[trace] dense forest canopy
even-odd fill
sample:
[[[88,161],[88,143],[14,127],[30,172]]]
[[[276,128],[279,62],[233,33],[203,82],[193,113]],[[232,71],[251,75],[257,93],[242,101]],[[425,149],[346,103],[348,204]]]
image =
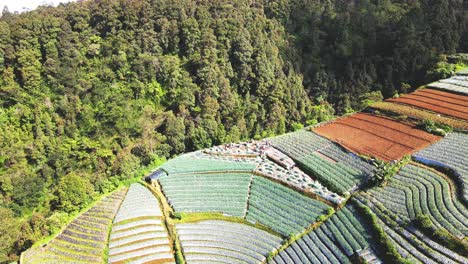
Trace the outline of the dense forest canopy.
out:
[[[381,92],[386,97],[413,89],[430,80],[426,73],[439,59],[439,55],[468,51],[465,11],[462,0],[313,0],[243,1],[90,0],[53,7],[44,7],[22,14],[13,14],[4,9],[0,21],[0,232],[4,238],[0,244],[0,261],[16,259],[18,254],[37,240],[55,230],[67,214],[81,209],[98,195],[114,188],[121,181],[132,177],[137,169],[180,153],[223,143],[268,136],[329,119],[334,115],[360,109],[362,99],[372,92]]]

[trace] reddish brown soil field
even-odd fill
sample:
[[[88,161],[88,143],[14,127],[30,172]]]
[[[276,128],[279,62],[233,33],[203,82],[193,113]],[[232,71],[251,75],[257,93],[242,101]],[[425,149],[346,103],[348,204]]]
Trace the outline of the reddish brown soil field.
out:
[[[468,96],[458,95],[446,92],[436,90],[428,89],[423,89],[407,95],[403,95],[402,97],[388,100],[386,101],[404,104],[428,110],[434,112],[453,117],[461,119],[468,120]]]
[[[408,154],[428,146],[433,143],[439,140],[441,137],[430,134],[409,125],[403,124],[388,118],[375,116],[368,114],[358,113],[317,128],[313,131],[340,144],[351,151],[379,158],[386,161],[397,160]]]

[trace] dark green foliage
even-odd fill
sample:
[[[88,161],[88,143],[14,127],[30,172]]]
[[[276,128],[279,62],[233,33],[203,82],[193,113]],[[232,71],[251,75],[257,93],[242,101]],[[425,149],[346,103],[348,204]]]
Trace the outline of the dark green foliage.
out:
[[[370,208],[356,201],[356,207],[362,215],[366,225],[371,226],[372,235],[377,241],[377,245],[375,245],[381,254],[382,260],[386,263],[410,264],[411,262],[400,255],[397,250],[393,244],[389,239],[383,228],[379,225],[377,216],[374,214]]]
[[[417,127],[430,133],[441,136],[445,136],[448,132],[452,132],[453,130],[453,128],[451,126],[444,124],[437,123],[431,120],[425,119],[427,120],[420,121],[420,122],[417,126]]]
[[[300,128],[300,124],[314,124],[331,118],[335,115],[359,109],[375,99],[380,92],[387,97],[425,82],[425,72],[437,62],[438,53],[452,53],[468,47],[460,41],[463,30],[461,0],[441,1],[348,1],[336,0],[327,2],[312,0],[290,1],[205,1],[103,0],[69,3],[55,8],[41,7],[34,11],[21,14],[12,14],[5,10],[0,19],[0,205],[11,210],[15,218],[25,218],[30,229],[31,214],[36,211],[49,220],[59,211],[77,211],[97,195],[114,189],[120,181],[133,177],[135,170],[180,153],[222,143],[269,136]],[[87,183],[72,180],[85,190],[76,197],[65,187],[66,175],[77,175]],[[22,247],[18,246],[1,247],[14,261]],[[21,241],[35,240],[36,236],[23,231]],[[84,197],[83,202],[77,202],[78,197]]]
[[[456,237],[444,228],[436,228],[428,215],[418,214],[413,221],[414,225],[417,227],[430,237],[444,246],[466,257],[468,256],[468,243]]]

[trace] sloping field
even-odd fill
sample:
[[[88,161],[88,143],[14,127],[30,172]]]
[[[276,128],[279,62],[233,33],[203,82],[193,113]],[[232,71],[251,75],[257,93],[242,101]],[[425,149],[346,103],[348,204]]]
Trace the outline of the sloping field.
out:
[[[158,201],[152,193],[146,188],[140,184],[132,184],[115,218],[110,235],[109,250],[109,263],[126,263],[130,262],[139,263],[175,263],[167,232],[162,222],[162,215]]]
[[[366,193],[361,193],[355,197],[360,204],[367,204],[378,217],[378,223],[383,229],[391,243],[401,255],[412,263],[429,263],[433,264],[438,263],[466,263],[468,262],[467,258],[443,246],[429,237],[413,226],[404,224],[402,225],[397,224],[402,222],[399,215],[389,211],[378,201]]]
[[[327,146],[332,143],[324,138],[305,130],[299,130],[299,131],[275,137],[268,139],[274,147],[280,150],[287,155],[293,159],[297,159],[306,155],[312,154],[314,152],[322,148]]]
[[[286,236],[298,233],[302,231],[310,225],[315,222],[317,217],[326,213],[329,206],[319,201],[312,199],[282,185],[271,181],[262,177],[255,176],[252,183],[251,189],[251,193],[248,206],[248,212],[246,218],[248,221],[261,223]]]
[[[377,102],[371,105],[372,108],[382,111],[389,112],[402,116],[406,116],[414,119],[421,120],[431,120],[435,122],[451,126],[451,127],[466,130],[468,130],[468,122],[460,119],[438,114],[438,113],[419,108],[414,106],[408,105],[392,102],[384,101],[386,102]]]
[[[466,96],[430,89],[423,89],[410,94],[404,95],[398,98],[389,99],[386,101],[399,103],[409,105],[428,110],[445,115],[461,119],[468,120],[468,97]]]
[[[338,204],[344,201],[344,198],[333,192],[329,190],[325,187],[318,181],[313,179],[308,175],[298,168],[296,167],[290,170],[288,170],[280,166],[273,162],[266,160],[259,165],[255,171],[255,175],[260,175],[280,181],[303,191],[316,195],[333,203]]]
[[[24,263],[104,263],[104,252],[107,245],[108,237],[108,229],[116,212],[120,205],[125,194],[126,189],[122,189],[104,198],[93,207],[72,221],[59,235],[49,242],[46,246],[33,248],[24,253]]]
[[[468,211],[464,205],[458,201],[452,193],[449,184],[446,179],[431,171],[414,165],[407,165],[401,169],[399,173],[390,179],[388,186],[381,188],[372,189],[369,194],[388,208],[388,209],[396,214],[401,218],[407,220],[412,220],[419,214],[427,214],[436,226],[443,227],[456,236],[460,236],[465,237],[468,233]]]
[[[248,191],[251,179],[253,175],[248,173],[209,173],[205,174],[178,174],[160,178],[159,181],[161,183],[162,189],[168,200],[169,204],[173,207],[176,212],[218,212],[240,217],[244,216],[247,207]]]
[[[170,175],[176,174],[180,174],[198,172],[216,172],[214,171],[223,172],[228,171],[249,172],[253,171],[257,165],[252,163],[244,162],[238,162],[219,160],[215,161],[208,159],[199,159],[192,157],[188,155],[182,155],[182,156],[172,159],[162,165],[161,168],[165,170]]]
[[[303,170],[333,191],[339,193],[344,193],[354,188],[364,181],[372,176],[372,166],[359,158],[340,147],[333,142],[313,132],[304,130],[301,130],[296,132],[268,139],[273,145],[291,157],[300,165]]]
[[[437,143],[414,154],[413,157],[419,162],[429,165],[434,165],[448,168],[452,170],[458,179],[464,200],[468,202],[468,135],[461,133],[454,133],[449,134]]]
[[[185,258],[188,264],[193,263],[260,263],[266,260],[268,254],[280,246],[282,239],[264,231],[247,225],[219,220],[207,220],[193,223],[176,224],[176,228],[180,239]]]
[[[315,132],[334,141],[351,150],[358,153],[376,157],[388,161],[397,160],[408,154],[428,146],[441,138],[433,135],[406,124],[400,123],[388,118],[375,116],[363,113],[358,113],[317,128],[316,127]]]
[[[287,248],[275,257],[271,263],[351,263],[348,258],[356,251],[368,248],[371,241],[371,237],[369,232],[363,225],[355,210],[352,206],[347,205],[319,227],[313,231],[307,234],[300,239],[293,243]]]

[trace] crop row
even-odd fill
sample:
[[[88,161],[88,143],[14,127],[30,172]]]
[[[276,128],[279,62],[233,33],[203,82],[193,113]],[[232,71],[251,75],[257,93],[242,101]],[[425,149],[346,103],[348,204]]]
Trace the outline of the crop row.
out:
[[[388,188],[401,190],[397,192],[393,191],[378,191],[372,192],[373,196],[394,213],[413,219],[419,214],[426,214],[430,216],[435,225],[445,228],[455,235],[464,236],[468,233],[468,212],[462,204],[458,200],[454,199],[447,181],[435,173],[425,169],[412,165],[407,165],[395,176],[390,181]],[[406,202],[406,207],[402,207],[402,202]]]
[[[395,103],[389,102],[379,102],[372,104],[372,108],[379,110],[392,112],[400,115],[401,116],[405,116],[416,119],[421,120],[432,120],[435,122],[451,126],[451,127],[463,129],[468,130],[468,123],[459,119],[454,118],[446,116],[442,116],[434,112],[430,112],[423,109],[416,108],[412,106]]]
[[[130,219],[144,216],[146,217],[150,216],[157,217],[163,216],[159,207],[159,203],[155,196],[145,187],[140,184],[132,184],[128,191],[127,195],[120,208],[114,220],[114,224]]]
[[[169,160],[160,167],[170,174],[168,175],[183,173],[211,172],[235,171],[244,172],[249,172],[255,170],[256,164],[245,162],[224,161],[220,160],[213,162],[213,160],[207,159],[200,159],[192,157],[186,154],[176,158]]]
[[[248,188],[251,180],[252,174],[246,173],[220,173],[218,174],[200,174],[174,175],[159,179],[163,191],[169,202],[176,212],[218,212],[225,213],[240,217],[243,217],[247,203],[248,193]]]
[[[295,160],[303,156],[308,155],[332,143],[326,139],[314,133],[304,130],[299,130],[299,131],[283,135],[268,139],[274,147],[280,150],[287,155]]]
[[[338,162],[342,162],[348,166],[361,171],[362,178],[367,178],[373,176],[373,166],[369,163],[356,156],[356,155],[345,150],[341,147],[335,144],[331,144],[326,147],[317,151],[328,157]]]
[[[462,93],[460,94],[468,95],[468,89],[465,87],[453,84],[448,83],[444,83],[439,81],[437,82],[432,83],[428,85],[427,86],[427,87],[432,88],[443,90],[451,92]]]
[[[334,203],[339,204],[344,200],[344,198],[328,190],[326,187],[322,186],[320,182],[313,179],[298,168],[296,167],[292,169],[287,170],[272,162],[267,160],[263,162],[256,168],[255,173],[271,178],[281,181],[289,185],[291,185],[303,191],[312,193],[321,197],[329,201]]]
[[[217,220],[210,220],[193,223],[176,224],[176,227],[182,249],[188,261],[193,260],[203,261],[218,260],[221,258],[232,258],[231,262],[244,261],[248,263],[261,262],[265,260],[268,253],[280,246],[281,238],[270,234],[262,230],[249,226],[238,223],[234,223]]]
[[[109,251],[109,263],[125,262],[130,260],[139,262],[162,261],[169,261],[173,262],[172,250],[169,241],[167,232],[161,219],[162,215],[158,200],[154,196],[147,188],[140,184],[136,183],[131,185],[127,194],[117,214],[110,234]]]
[[[103,256],[105,248],[107,244],[107,231],[118,208],[125,194],[126,189],[122,189],[104,198],[89,210],[72,221],[58,236],[53,239],[45,246],[41,248],[32,248],[25,254],[24,263],[45,262],[54,262],[58,257],[58,262],[74,262],[78,263],[82,262],[103,263]]]
[[[453,132],[448,134],[445,138],[429,147],[420,151],[413,155],[415,159],[425,164],[445,167],[451,169],[458,178],[458,181],[461,185],[464,200],[468,202],[468,156],[465,154],[468,153],[468,137],[466,134]]]
[[[356,213],[352,207],[346,206],[315,230],[304,236],[292,244],[273,259],[272,263],[276,263],[280,264],[285,263],[350,263],[348,256],[353,255],[355,251],[369,247],[370,236],[368,231],[362,225],[359,218],[357,218]]]
[[[414,261],[426,263],[466,263],[466,259],[454,252],[442,246],[423,234],[412,226],[408,226],[404,228],[400,226],[396,226],[396,221],[401,224],[402,222],[398,214],[393,214],[386,210],[381,203],[365,193],[356,197],[360,201],[369,204],[374,212],[379,218],[379,223],[383,228],[401,255]]]
[[[305,171],[310,173],[316,177],[319,181],[323,183],[327,186],[333,191],[340,193],[344,193],[348,191],[357,185],[361,182],[363,178],[363,173],[341,162],[332,163],[322,158],[314,153],[303,157],[297,160],[299,164],[300,163]]]
[[[268,226],[274,230],[284,235],[288,235],[292,233],[297,233],[316,221],[316,218],[320,215],[326,214],[326,211],[329,207],[323,203],[300,194],[293,190],[271,181],[262,177],[255,176],[251,188],[251,193],[249,201],[249,209],[247,215],[247,220],[254,222],[259,222]]]

